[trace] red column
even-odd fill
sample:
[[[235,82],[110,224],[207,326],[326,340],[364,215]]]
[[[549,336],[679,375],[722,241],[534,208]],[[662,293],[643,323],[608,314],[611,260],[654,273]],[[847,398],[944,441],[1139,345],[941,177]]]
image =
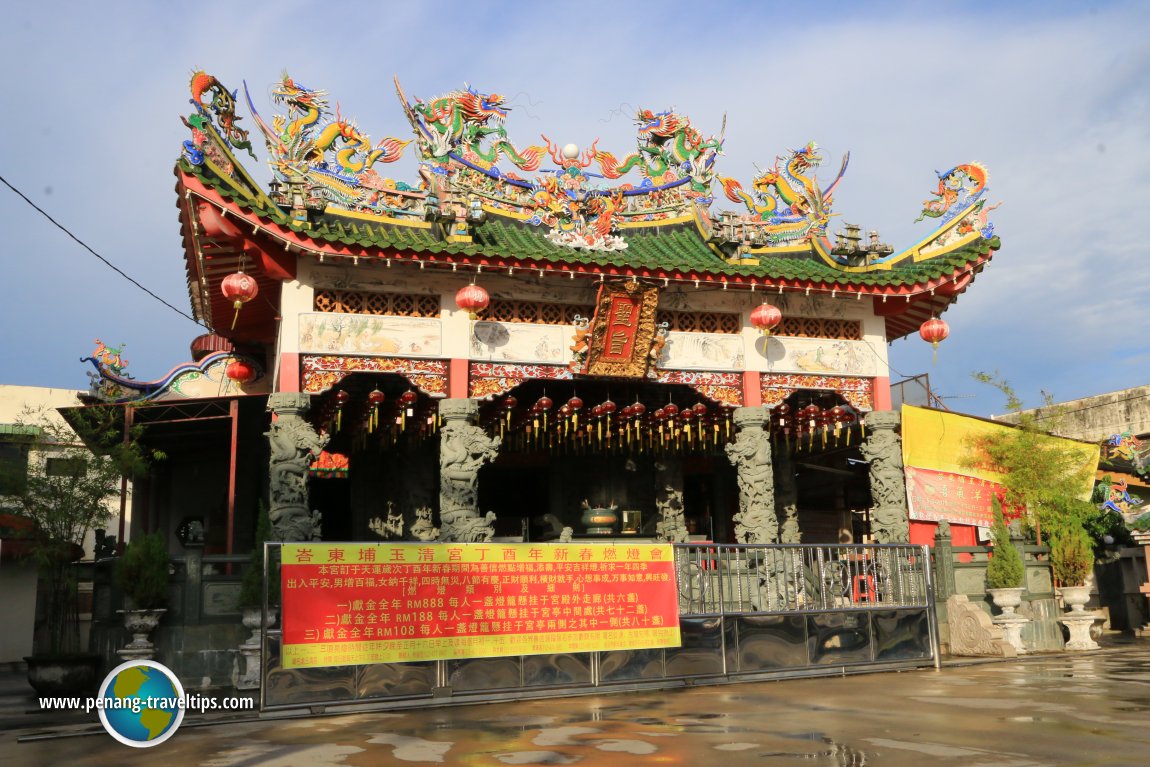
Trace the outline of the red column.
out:
[[[743,371],[743,405],[747,407],[756,407],[762,405],[761,374],[757,371]]]
[[[234,529],[237,451],[238,431],[238,399],[232,399],[229,406],[230,424],[230,443],[227,510],[227,523],[226,554],[232,554],[234,547]]]
[[[889,377],[875,377],[872,383],[874,410],[880,411],[892,409],[892,402],[890,382]]]
[[[455,399],[467,398],[469,395],[468,388],[469,380],[469,361],[465,359],[456,359],[454,358],[449,360],[448,379],[448,397]]]
[[[300,358],[299,353],[284,353],[280,356],[279,379],[275,384],[275,391],[297,393],[301,391]]]

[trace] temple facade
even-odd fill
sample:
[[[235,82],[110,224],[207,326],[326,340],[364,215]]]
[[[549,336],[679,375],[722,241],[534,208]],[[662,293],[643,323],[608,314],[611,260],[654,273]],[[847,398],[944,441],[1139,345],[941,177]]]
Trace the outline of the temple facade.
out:
[[[815,142],[782,153],[753,176],[722,175],[723,131],[705,135],[685,114],[639,109],[635,145],[624,150],[554,143],[545,136],[516,143],[504,98],[468,88],[427,100],[406,94],[397,79],[395,135],[376,140],[334,108],[326,93],[283,75],[266,105],[197,71],[175,176],[191,307],[210,332],[193,341],[193,360],[146,384],[128,376],[116,350],[101,344],[93,355],[92,403],[118,407],[173,457],[136,492],[134,526],[167,531],[174,544],[194,521],[208,552],[236,555],[249,549],[257,506],[267,502],[277,539],[473,541],[642,538],[750,543],[905,542],[915,536],[906,514],[896,413],[891,408],[887,344],[915,332],[937,344],[948,332],[941,317],[1000,247],[988,217],[987,172],[977,163],[960,164],[930,179],[920,217],[934,226],[922,240],[901,251],[848,223],[831,232],[835,190],[850,179],[848,154],[832,162]],[[405,156],[417,160],[416,178],[389,178],[387,166]],[[260,155],[270,168],[270,183],[256,180]]]

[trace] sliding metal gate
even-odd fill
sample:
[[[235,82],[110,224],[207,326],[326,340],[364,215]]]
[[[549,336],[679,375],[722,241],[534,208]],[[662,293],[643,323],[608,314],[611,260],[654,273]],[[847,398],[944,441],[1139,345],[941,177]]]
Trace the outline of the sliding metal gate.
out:
[[[270,710],[368,704],[375,708],[420,706],[466,701],[583,694],[596,690],[683,686],[921,667],[939,664],[938,636],[928,548],[908,545],[723,545],[707,543],[674,545],[682,643],[681,647],[294,669],[282,668],[279,626],[263,632],[261,709]],[[265,544],[265,573],[279,580],[280,544]],[[265,593],[265,610],[279,607]]]

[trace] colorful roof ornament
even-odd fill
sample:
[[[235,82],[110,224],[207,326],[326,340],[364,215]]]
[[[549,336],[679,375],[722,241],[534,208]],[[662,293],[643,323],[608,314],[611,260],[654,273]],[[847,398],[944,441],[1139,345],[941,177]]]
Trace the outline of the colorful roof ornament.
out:
[[[936,189],[919,217],[936,225],[920,242],[900,252],[853,224],[840,234],[829,232],[838,186],[845,181],[850,155],[844,154],[829,182],[816,177],[825,155],[814,141],[787,152],[747,185],[718,171],[726,127],[709,136],[675,110],[637,109],[635,147],[622,153],[594,139],[583,144],[512,140],[508,129],[514,111],[506,97],[469,86],[432,99],[411,98],[396,80],[396,92],[414,140],[389,137],[376,141],[329,102],[327,94],[284,74],[271,93],[280,112],[265,122],[245,90],[252,117],[264,139],[275,178],[265,193],[234,157],[244,143],[234,111],[234,94],[209,75],[198,73],[191,89],[196,112],[186,121],[193,132],[179,170],[187,217],[195,224],[197,206],[205,202],[219,208],[213,233],[190,230],[186,247],[193,307],[202,319],[224,310],[211,296],[222,276],[204,254],[213,247],[253,259],[250,270],[266,283],[290,278],[298,253],[337,258],[378,258],[459,267],[529,269],[595,277],[605,274],[670,282],[873,296],[891,339],[915,332],[924,320],[945,310],[1000,246],[988,217],[986,168],[977,163],[963,163],[937,175]],[[274,335],[275,306],[246,309],[235,340],[266,343]],[[381,176],[381,168],[401,157],[411,143],[419,161],[418,176],[407,182]],[[718,189],[739,208],[712,211]],[[195,243],[214,238],[207,250]]]

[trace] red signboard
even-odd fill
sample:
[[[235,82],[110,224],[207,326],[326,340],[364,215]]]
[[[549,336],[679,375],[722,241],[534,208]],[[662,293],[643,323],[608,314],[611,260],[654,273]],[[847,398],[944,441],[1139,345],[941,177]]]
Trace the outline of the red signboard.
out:
[[[283,661],[286,668],[676,646],[680,645],[673,553],[670,545],[540,544],[347,544],[285,544],[282,551]]]
[[[945,520],[950,523],[984,527],[991,527],[994,521],[991,498],[996,495],[1001,501],[1005,491],[1001,485],[992,481],[949,472],[912,467],[905,467],[910,520],[935,521]],[[1007,508],[1004,513],[1008,519],[1018,515]]]

